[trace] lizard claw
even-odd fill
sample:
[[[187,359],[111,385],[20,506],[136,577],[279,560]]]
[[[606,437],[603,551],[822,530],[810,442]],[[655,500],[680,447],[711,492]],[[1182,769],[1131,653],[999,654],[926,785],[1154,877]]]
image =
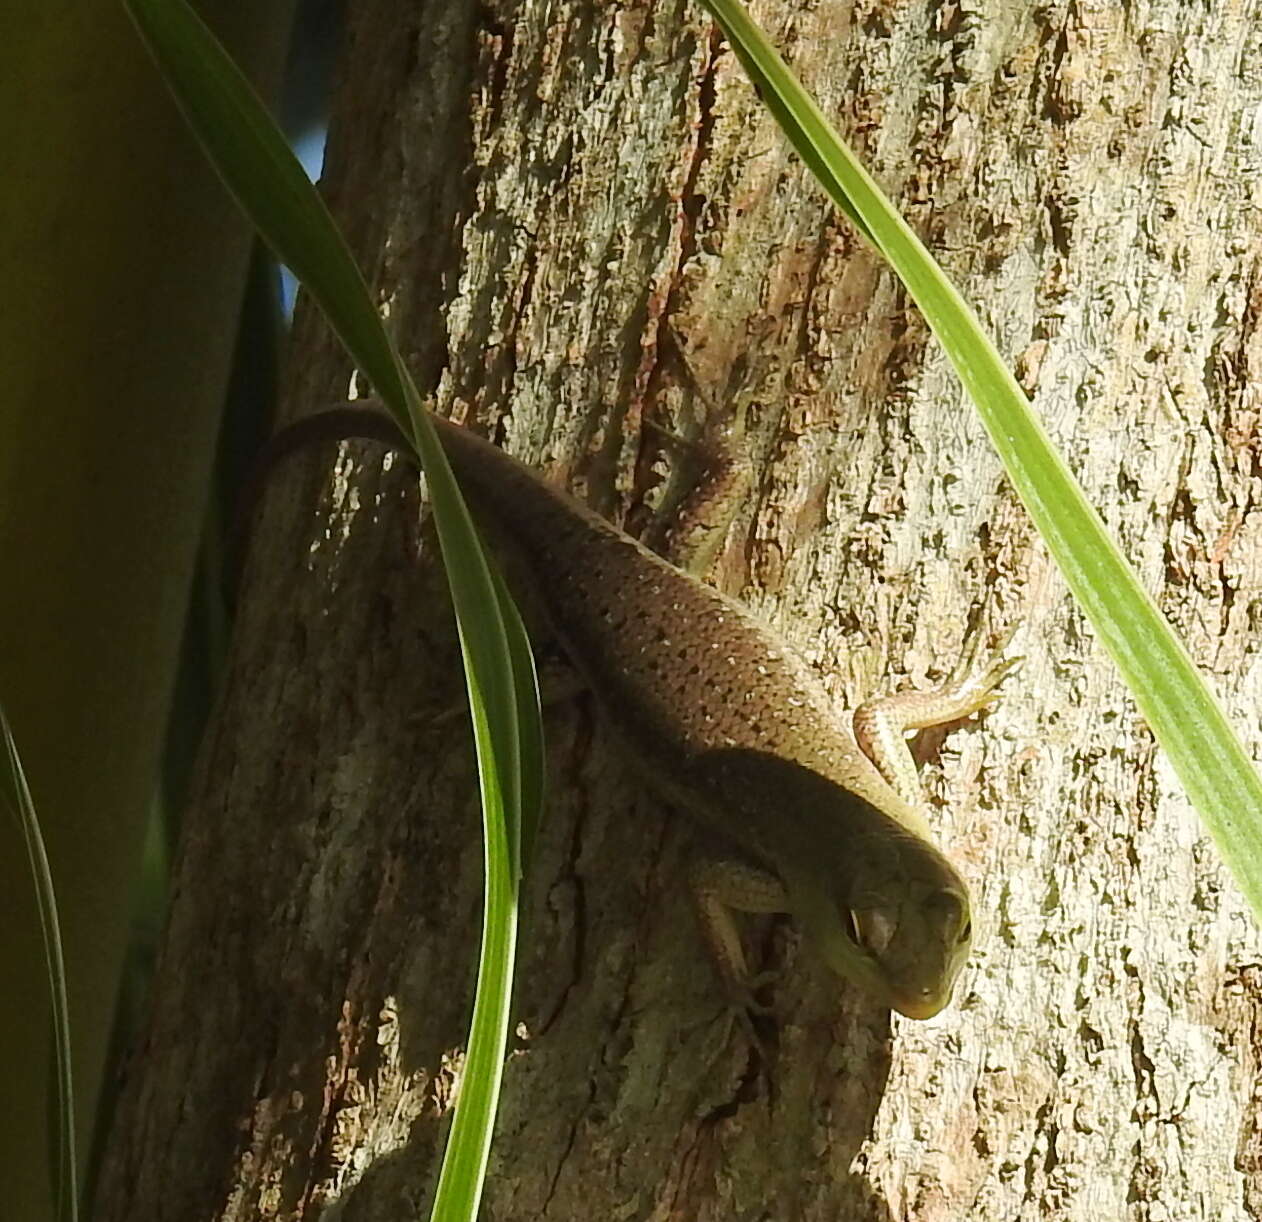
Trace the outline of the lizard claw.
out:
[[[765,1017],[775,1013],[775,1007],[771,1002],[761,1000],[757,994],[779,981],[781,974],[777,969],[768,969],[748,978],[737,987],[733,1001],[740,1004],[747,1012]]]
[[[777,1040],[776,1026],[770,1019],[770,1007],[760,1006],[754,1010],[747,1001],[730,1005],[725,1012],[728,1029],[724,1042],[731,1037],[733,1029],[738,1030],[740,1036],[757,1058],[762,1067],[770,1066],[773,1060],[772,1053]]]

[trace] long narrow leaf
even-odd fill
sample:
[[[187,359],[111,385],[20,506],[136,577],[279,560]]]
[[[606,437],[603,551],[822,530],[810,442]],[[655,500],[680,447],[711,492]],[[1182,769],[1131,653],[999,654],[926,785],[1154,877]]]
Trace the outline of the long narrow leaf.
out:
[[[517,843],[510,845],[515,877],[520,880],[531,862],[538,826],[538,817],[543,805],[545,780],[543,770],[545,752],[541,721],[541,701],[536,667],[527,632],[519,611],[511,597],[498,566],[491,557],[491,571],[505,624],[515,677],[515,689],[519,703],[518,720],[520,735],[520,767],[516,776],[520,785],[519,804],[523,815]],[[537,730],[539,737],[531,737]]]
[[[74,1108],[68,1002],[64,961],[54,884],[38,820],[13,735],[4,710],[0,705],[0,735],[3,739],[3,751],[0,755],[0,804],[15,817],[23,832],[41,927],[52,1019],[57,1085],[55,1138],[57,1149],[49,1164],[55,1169],[55,1217],[63,1222],[73,1222],[78,1216],[77,1168],[75,1147]]]
[[[487,910],[501,912],[504,919],[484,921],[468,1050],[460,1077],[452,1126],[439,1177],[430,1222],[470,1222],[477,1217],[507,1048],[508,1019],[516,945],[517,921],[517,881],[506,821],[490,817],[499,797],[483,784],[485,846],[484,855]],[[475,723],[483,719],[482,703],[472,700]],[[489,736],[489,728],[482,724],[478,731]]]
[[[717,20],[777,120],[833,200],[851,217],[895,269],[938,338],[976,406],[1012,482],[1073,592],[1117,666],[1258,918],[1262,920],[1262,780],[1210,690],[1085,497],[975,315],[736,0],[702,0]]]
[[[446,1155],[434,1216],[471,1219],[476,1215],[494,1118],[500,1071],[506,1046],[516,925],[517,861],[510,847],[520,842],[523,822],[534,827],[539,812],[522,809],[523,794],[536,801],[537,785],[522,786],[521,774],[542,775],[542,761],[530,757],[542,740],[537,720],[523,729],[518,717],[529,712],[533,698],[518,687],[519,621],[506,625],[500,595],[465,505],[415,385],[376,313],[361,275],[324,204],[242,74],[183,0],[126,0],[128,10],[217,172],[264,238],[322,308],[340,339],[415,447],[424,469],[458,622],[473,717],[484,815],[486,883],[482,958],[462,1098]]]

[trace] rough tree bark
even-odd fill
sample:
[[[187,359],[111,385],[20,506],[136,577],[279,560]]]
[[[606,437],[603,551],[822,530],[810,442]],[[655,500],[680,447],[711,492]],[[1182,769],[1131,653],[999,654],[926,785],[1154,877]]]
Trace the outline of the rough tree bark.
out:
[[[478,425],[624,523],[645,529],[665,468],[647,417],[688,422],[747,395],[761,481],[724,557],[722,582],[782,628],[846,701],[951,668],[970,617],[1023,625],[1024,670],[998,711],[950,734],[924,767],[943,845],[974,886],[979,940],[954,1006],[929,1024],[891,1020],[818,968],[783,921],[751,922],[757,954],[786,971],[775,993],[778,1039],[766,1077],[751,1072],[691,925],[682,874],[687,831],[627,778],[584,699],[549,713],[551,804],[528,900],[520,983],[521,1045],[509,1064],[485,1218],[907,1219],[1256,1218],[1261,1212],[1259,940],[1239,896],[1025,518],[922,320],[785,148],[714,29],[693,3],[413,5],[354,3],[325,185],[423,386],[470,403]],[[101,1218],[423,1217],[469,1005],[481,883],[474,782],[449,613],[411,479],[372,451],[353,447],[278,471],[255,541],[230,679],[190,813],[150,1031],[135,1055],[102,1180]],[[1258,730],[1259,532],[1259,211],[1259,5],[863,3],[759,4],[760,18],[998,336],[1072,464],[1249,736]],[[342,398],[349,371],[311,312],[300,313],[287,397],[290,415]],[[684,350],[704,396],[691,391],[673,348]]]

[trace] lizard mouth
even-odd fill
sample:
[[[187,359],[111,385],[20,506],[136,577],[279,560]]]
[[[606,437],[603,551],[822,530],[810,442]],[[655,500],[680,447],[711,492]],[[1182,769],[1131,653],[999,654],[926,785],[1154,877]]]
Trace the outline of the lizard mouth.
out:
[[[894,996],[890,1003],[893,1009],[908,1018],[922,1020],[934,1017],[945,1007],[949,998],[933,994],[929,989],[907,996]]]

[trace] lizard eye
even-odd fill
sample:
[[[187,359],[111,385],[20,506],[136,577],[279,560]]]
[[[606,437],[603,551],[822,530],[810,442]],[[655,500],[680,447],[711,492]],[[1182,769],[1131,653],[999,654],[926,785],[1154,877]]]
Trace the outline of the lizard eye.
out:
[[[867,908],[863,909],[847,909],[846,914],[847,919],[843,927],[851,942],[869,956],[879,956],[885,953],[896,935],[898,925],[896,917],[881,908]]]
[[[941,889],[926,899],[926,917],[944,939],[950,938],[951,927],[956,927],[955,944],[962,945],[971,938],[972,925],[967,903],[957,892],[947,889]]]

